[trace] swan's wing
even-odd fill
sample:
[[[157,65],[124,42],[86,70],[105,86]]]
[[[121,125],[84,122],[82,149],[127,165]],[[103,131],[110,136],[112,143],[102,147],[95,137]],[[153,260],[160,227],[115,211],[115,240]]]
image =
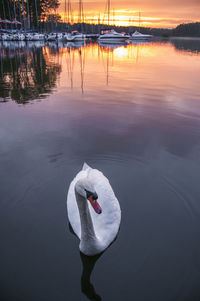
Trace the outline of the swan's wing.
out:
[[[92,207],[88,202],[88,204],[95,230],[96,234],[101,241],[107,246],[114,240],[118,232],[121,220],[121,212],[119,204],[117,199],[107,178],[99,171],[95,169],[90,168],[85,162],[83,168],[79,173],[78,173],[71,183],[69,189],[67,199],[67,203],[68,217],[71,225],[74,231],[79,238],[81,238],[81,233],[80,218],[77,204],[75,194],[74,187],[77,181],[83,178],[88,177],[93,184],[98,195],[98,201],[102,209],[102,213],[100,215],[96,214]]]
[[[98,202],[102,208],[102,212],[100,215],[96,214],[91,205],[89,203],[89,207],[96,234],[107,246],[114,240],[119,230],[121,219],[121,212],[119,203],[107,178],[103,174],[103,173],[98,170],[94,169],[90,169],[88,173],[88,178],[93,184],[98,195]]]

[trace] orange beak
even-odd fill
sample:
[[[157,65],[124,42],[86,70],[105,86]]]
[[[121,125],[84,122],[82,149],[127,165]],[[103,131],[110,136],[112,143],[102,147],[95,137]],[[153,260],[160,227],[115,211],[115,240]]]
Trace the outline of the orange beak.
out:
[[[90,203],[97,214],[101,214],[102,212],[102,210],[98,202],[96,201],[98,200],[94,200],[92,195],[87,199],[91,202]]]

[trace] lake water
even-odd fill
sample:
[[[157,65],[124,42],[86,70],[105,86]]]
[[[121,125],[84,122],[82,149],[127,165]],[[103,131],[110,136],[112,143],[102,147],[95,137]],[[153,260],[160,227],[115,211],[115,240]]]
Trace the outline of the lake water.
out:
[[[178,39],[176,40],[124,45],[70,44],[0,42],[0,235],[1,239],[0,258],[1,271],[0,276],[1,300],[27,301],[46,300],[72,301],[81,300],[134,300],[139,301],[200,300],[200,130],[200,40]],[[103,172],[107,176],[120,203],[122,214],[121,228],[117,239],[101,257],[89,259],[79,255],[78,239],[69,230],[66,208],[66,201],[69,184],[80,169],[84,161]]]

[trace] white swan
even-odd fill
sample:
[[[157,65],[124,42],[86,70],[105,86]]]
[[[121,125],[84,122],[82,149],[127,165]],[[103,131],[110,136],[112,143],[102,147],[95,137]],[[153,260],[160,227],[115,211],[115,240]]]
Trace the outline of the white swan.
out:
[[[98,254],[104,251],[112,242],[115,239],[119,229],[121,218],[121,213],[120,206],[107,178],[99,171],[91,168],[84,162],[83,168],[76,176],[70,185],[67,198],[67,208],[69,221],[76,235],[79,237],[80,241],[79,247],[80,251],[86,255],[91,256]]]

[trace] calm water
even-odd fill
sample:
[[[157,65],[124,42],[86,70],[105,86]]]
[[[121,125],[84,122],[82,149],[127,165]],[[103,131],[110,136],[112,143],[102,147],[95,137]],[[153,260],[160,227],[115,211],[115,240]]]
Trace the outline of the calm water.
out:
[[[1,300],[27,301],[52,300],[66,301],[87,300],[134,300],[138,301],[199,300],[200,296],[200,129],[200,40],[184,40],[124,45],[97,45],[25,43],[0,43],[0,196],[0,230],[1,242],[0,255],[1,271],[0,276]],[[84,161],[103,172],[109,179],[122,208],[122,224],[117,240],[100,258],[88,259],[80,256],[77,238],[72,235],[68,227],[66,204],[68,186],[75,175],[81,168]]]

